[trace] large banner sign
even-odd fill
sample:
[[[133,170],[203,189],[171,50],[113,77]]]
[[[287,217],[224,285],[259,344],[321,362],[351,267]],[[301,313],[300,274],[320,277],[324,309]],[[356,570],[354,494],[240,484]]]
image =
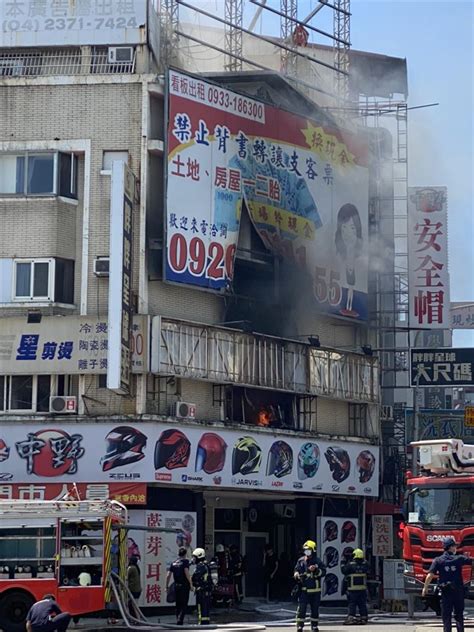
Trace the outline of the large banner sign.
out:
[[[474,428],[466,422],[464,410],[456,410],[422,409],[418,411],[418,436],[415,436],[414,411],[411,409],[406,411],[405,433],[407,446],[411,441],[419,440],[457,438],[462,440],[467,443],[472,443],[474,440]]]
[[[473,369],[474,361],[474,348],[446,348],[437,350],[430,348],[416,348],[411,350],[411,385],[423,387],[430,386],[455,387],[474,385]]]
[[[378,496],[379,450],[375,446],[345,442],[331,442],[254,432],[252,427],[238,431],[216,430],[211,432],[198,427],[188,427],[180,423],[173,426],[158,423],[112,424],[56,424],[52,423],[33,426],[26,424],[4,424],[0,430],[0,457],[3,481],[19,482],[46,480],[53,481],[94,482],[111,481],[155,482],[195,487],[233,488]]]
[[[474,303],[472,302],[451,302],[450,309],[450,328],[455,329],[474,329]]]
[[[327,572],[322,582],[322,597],[324,601],[339,600],[343,598],[343,578],[342,567],[352,555],[353,550],[359,547],[360,537],[360,530],[358,518],[320,517],[318,521],[319,546],[320,556],[327,568]]]
[[[409,291],[409,325],[414,328],[445,329],[450,326],[450,314],[447,225],[447,187],[410,187],[408,207],[408,269]]]
[[[321,310],[337,315],[363,320],[367,318],[368,187],[367,144],[360,137],[335,127],[329,127],[201,80],[170,70],[169,77],[169,97],[166,278],[170,281],[219,290],[229,287],[232,281],[234,260],[238,241],[241,215],[245,208],[257,232],[267,248],[304,272],[317,305]]]

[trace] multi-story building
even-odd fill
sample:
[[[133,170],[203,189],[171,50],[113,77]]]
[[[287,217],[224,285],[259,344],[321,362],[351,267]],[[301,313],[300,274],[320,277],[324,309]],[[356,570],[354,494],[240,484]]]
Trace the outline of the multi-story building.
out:
[[[153,524],[164,519],[181,529],[178,540],[214,551],[215,545],[236,543],[248,558],[247,595],[262,594],[261,550],[266,542],[292,557],[308,536],[353,547],[365,541],[365,501],[378,495],[380,421],[379,363],[370,346],[377,342],[368,325],[368,283],[353,291],[355,270],[346,264],[340,285],[336,271],[298,269],[279,243],[271,242],[268,216],[256,222],[257,200],[239,183],[238,216],[232,243],[225,222],[196,225],[197,209],[219,192],[215,177],[200,189],[190,187],[200,174],[190,159],[179,166],[180,157],[198,138],[198,121],[190,136],[178,134],[188,130],[167,113],[198,98],[168,86],[157,44],[158,19],[150,5],[117,2],[115,15],[54,13],[49,7],[30,30],[10,16],[0,52],[0,444],[0,498],[60,497],[76,482],[80,494],[91,498],[110,493],[136,511],[135,519]],[[365,134],[353,126],[347,132],[324,110],[275,72],[215,75],[212,80],[181,75],[181,81],[227,100],[237,99],[265,113],[270,127],[277,108],[334,138],[352,148],[351,164],[362,169],[366,184],[359,219],[352,222],[358,239],[369,238],[369,182],[373,182]],[[272,235],[281,235],[281,217],[298,231],[302,200],[292,214],[275,202]],[[160,605],[162,577],[150,576],[143,598],[147,605]],[[337,228],[337,209],[323,204],[313,222]],[[141,555],[145,565],[165,560],[147,544]],[[205,91],[196,116],[216,106]],[[366,279],[370,256],[359,251],[362,274]],[[219,253],[229,244],[233,246],[224,262]],[[69,38],[61,32],[64,20],[71,26]],[[183,184],[171,170],[183,167]],[[321,166],[329,179],[330,159]],[[246,166],[241,164],[236,170],[243,180]],[[222,125],[226,124],[226,107],[221,105]],[[255,170],[262,182],[270,174]],[[246,136],[259,140],[251,126]],[[301,175],[288,186],[299,188]],[[339,200],[341,191],[335,185],[332,194]],[[215,128],[208,141],[218,143]],[[333,248],[335,233],[331,233],[328,252]],[[330,519],[327,539],[323,528]]]

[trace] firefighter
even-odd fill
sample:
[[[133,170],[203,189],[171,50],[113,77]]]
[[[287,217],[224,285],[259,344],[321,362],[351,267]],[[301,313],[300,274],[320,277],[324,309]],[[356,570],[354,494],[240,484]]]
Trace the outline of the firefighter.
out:
[[[204,548],[196,548],[193,552],[193,561],[196,566],[195,572],[192,576],[192,584],[196,595],[196,599],[198,615],[198,621],[199,625],[210,625],[210,613],[211,599],[213,587],[213,582],[210,567],[206,560]]]
[[[296,626],[297,632],[303,631],[307,607],[309,605],[311,609],[311,628],[312,632],[318,632],[319,610],[321,595],[321,578],[325,576],[326,572],[326,568],[322,561],[316,555],[316,543],[311,540],[307,540],[303,546],[304,555],[298,559],[294,571],[294,578],[300,585],[301,590],[298,599],[298,606],[296,614]]]
[[[464,632],[464,587],[462,573],[462,567],[466,565],[472,565],[473,559],[467,556],[456,555],[457,543],[453,537],[446,537],[443,541],[444,554],[434,559],[432,563],[425,581],[422,593],[423,598],[427,595],[428,588],[434,577],[438,574],[438,588],[441,593],[441,599],[443,626],[444,632],[452,632],[452,614],[454,609],[454,616],[456,623],[457,632]]]
[[[344,624],[347,625],[354,625],[359,624],[366,625],[368,621],[367,596],[367,577],[369,566],[367,562],[364,558],[364,552],[360,549],[356,548],[352,553],[352,559],[348,561],[343,565],[341,570],[345,577],[344,583],[348,599],[348,616]],[[357,608],[359,612],[359,619],[357,616]]]

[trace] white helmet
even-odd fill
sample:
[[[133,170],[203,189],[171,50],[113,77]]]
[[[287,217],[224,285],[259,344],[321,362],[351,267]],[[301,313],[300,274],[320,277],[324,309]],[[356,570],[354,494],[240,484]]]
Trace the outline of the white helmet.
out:
[[[221,553],[225,551],[224,545],[222,544],[218,544],[216,547],[216,551],[217,553]]]
[[[205,558],[205,553],[204,549],[200,548],[196,548],[193,552],[192,555],[196,557],[197,559],[201,559]]]

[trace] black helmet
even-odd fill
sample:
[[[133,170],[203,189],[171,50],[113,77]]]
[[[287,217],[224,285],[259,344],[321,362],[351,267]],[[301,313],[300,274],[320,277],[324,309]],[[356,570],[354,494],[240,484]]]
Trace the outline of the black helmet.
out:
[[[350,459],[347,451],[339,447],[329,447],[326,452],[325,456],[330,468],[334,480],[340,483],[346,479],[347,479],[350,473]]]
[[[302,446],[298,454],[298,478],[301,480],[314,477],[318,470],[320,463],[320,451],[317,444],[310,442],[306,442]]]
[[[182,431],[175,429],[169,429],[162,432],[155,446],[155,450],[154,459],[155,469],[159,469],[165,467],[170,470],[182,467],[187,467],[190,454],[190,442],[186,436]]]
[[[339,586],[339,580],[337,576],[333,573],[328,573],[324,579],[324,590],[323,594],[324,596],[328,595],[332,595],[338,592]]]
[[[342,564],[347,560],[348,560],[352,559],[353,551],[354,553],[354,548],[350,546],[348,546],[343,549],[342,556],[341,564]]]
[[[329,520],[325,523],[324,530],[324,541],[333,541],[337,539],[338,537],[338,529],[337,525],[334,521],[330,520]]]
[[[148,438],[141,432],[135,428],[127,426],[119,426],[110,431],[105,437],[106,443],[106,453],[100,460],[103,471],[108,471],[115,468],[139,461],[145,457],[144,450]]]
[[[343,523],[342,528],[341,535],[341,539],[343,543],[350,543],[355,541],[356,537],[356,527],[352,521],[348,520]]]
[[[324,554],[324,562],[327,568],[332,568],[338,565],[339,561],[339,553],[337,549],[332,546],[328,546]]]
[[[358,455],[357,460],[357,467],[359,471],[359,480],[361,483],[365,483],[369,481],[372,477],[375,470],[375,462],[376,464],[375,456],[368,450],[364,450]]]
[[[272,445],[269,451],[267,462],[266,476],[273,475],[278,478],[291,474],[293,466],[293,452],[289,444],[283,441],[275,441]]]
[[[259,472],[261,461],[261,448],[252,437],[244,436],[238,440],[234,447],[232,461],[232,474],[234,475],[238,473],[245,475]]]

